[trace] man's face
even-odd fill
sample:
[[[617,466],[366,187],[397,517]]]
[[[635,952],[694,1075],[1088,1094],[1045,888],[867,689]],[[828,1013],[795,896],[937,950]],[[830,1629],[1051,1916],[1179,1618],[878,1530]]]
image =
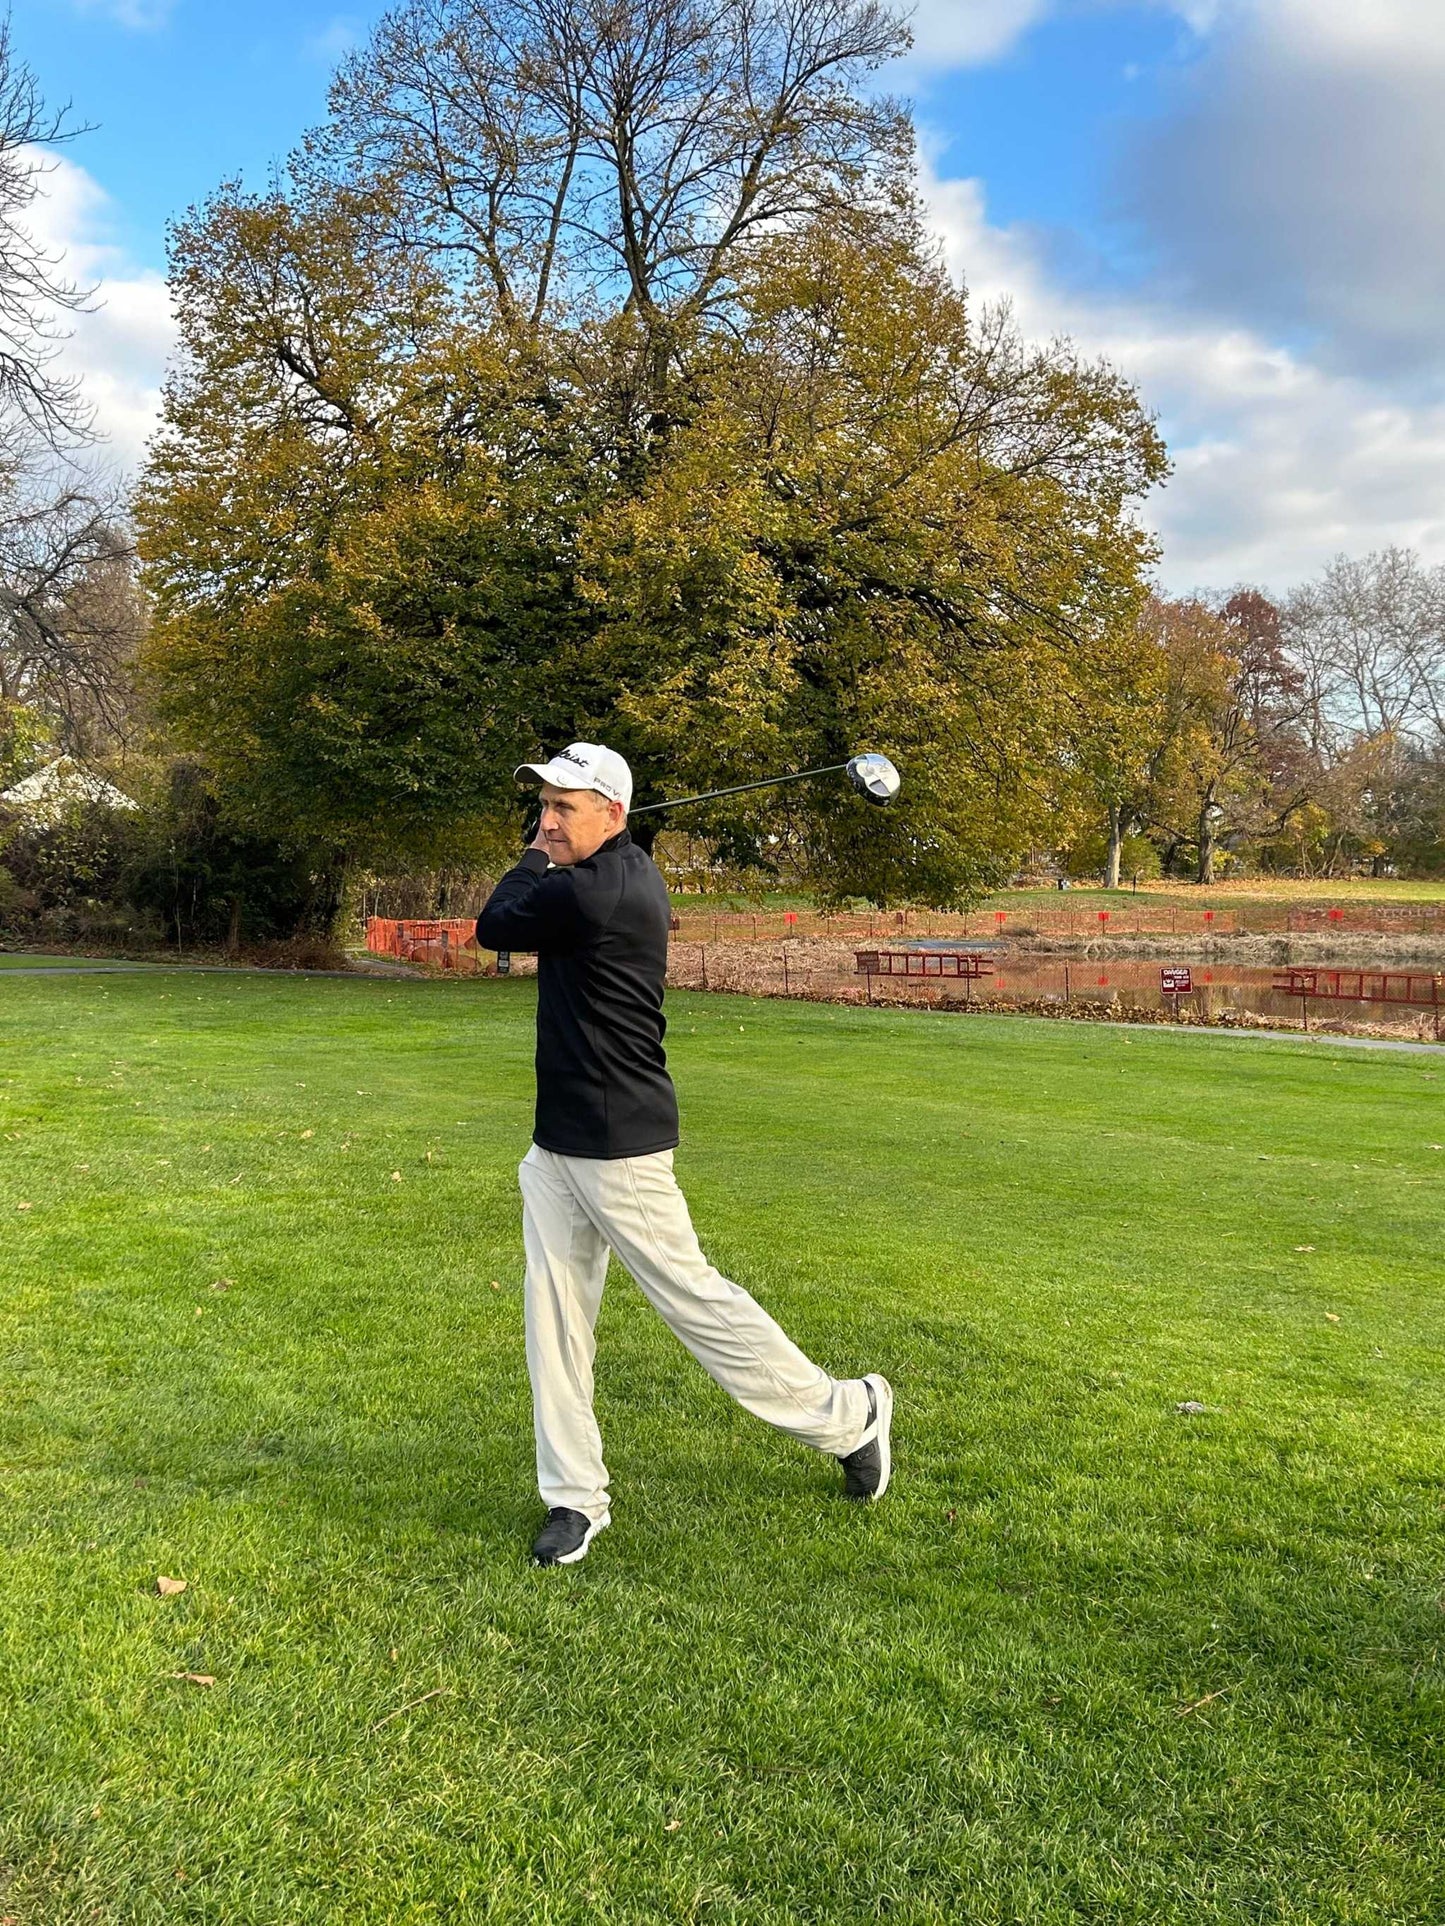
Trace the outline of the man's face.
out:
[[[555,865],[570,866],[586,860],[623,827],[626,815],[622,805],[590,790],[562,790],[545,783],[541,788],[542,810],[538,841]]]

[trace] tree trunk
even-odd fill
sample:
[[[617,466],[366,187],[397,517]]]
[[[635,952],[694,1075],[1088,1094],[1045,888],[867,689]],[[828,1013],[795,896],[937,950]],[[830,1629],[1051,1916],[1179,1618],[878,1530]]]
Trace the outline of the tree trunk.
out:
[[[292,934],[307,932],[334,939],[339,935],[343,909],[347,899],[350,865],[346,851],[334,848],[318,856],[318,869],[312,874],[308,903]]]
[[[1108,814],[1108,843],[1105,878],[1105,888],[1109,890],[1119,889],[1123,835],[1123,814],[1118,802],[1110,802]]]
[[[1209,812],[1209,804],[1200,813],[1198,848],[1197,884],[1212,885],[1215,880],[1214,870],[1216,849],[1214,820]]]
[[[235,957],[239,953],[242,903],[241,897],[238,893],[231,898],[230,907],[230,916],[226,947],[227,956]]]

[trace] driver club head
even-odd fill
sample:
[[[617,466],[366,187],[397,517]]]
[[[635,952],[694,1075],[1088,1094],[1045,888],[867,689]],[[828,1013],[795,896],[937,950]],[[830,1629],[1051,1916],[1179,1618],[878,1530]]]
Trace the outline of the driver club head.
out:
[[[901,786],[901,778],[894,764],[884,755],[873,751],[854,756],[846,765],[846,774],[854,787],[869,803],[884,807],[896,798]]]

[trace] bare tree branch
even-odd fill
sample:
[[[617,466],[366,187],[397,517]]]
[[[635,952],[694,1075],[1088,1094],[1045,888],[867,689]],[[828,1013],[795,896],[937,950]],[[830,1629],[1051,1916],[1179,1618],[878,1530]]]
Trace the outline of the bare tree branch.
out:
[[[32,708],[50,720],[67,752],[86,759],[125,746],[135,714],[134,662],[144,622],[144,605],[134,575],[134,551],[117,489],[55,473],[29,475],[0,505],[0,700]]]
[[[743,244],[836,207],[858,208],[890,192],[911,154],[905,118],[893,104],[862,95],[856,84],[907,46],[907,30],[879,0],[411,0],[383,18],[369,45],[348,59],[333,84],[329,123],[312,138],[301,166],[358,190],[381,189],[394,209],[393,243],[436,250],[470,261],[473,287],[505,323],[537,328],[564,309],[636,313],[668,352],[678,325],[724,300]]]
[[[0,19],[0,438],[38,434],[54,449],[90,438],[91,414],[75,380],[57,374],[54,363],[66,337],[59,321],[63,314],[84,311],[91,296],[66,278],[60,258],[48,252],[29,230],[27,219],[53,166],[44,157],[87,129],[69,125],[69,108],[48,109],[32,72],[14,52],[9,19]]]

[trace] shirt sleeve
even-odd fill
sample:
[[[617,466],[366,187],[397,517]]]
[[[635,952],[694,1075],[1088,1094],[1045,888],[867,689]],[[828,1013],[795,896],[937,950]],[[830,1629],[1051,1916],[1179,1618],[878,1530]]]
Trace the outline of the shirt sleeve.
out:
[[[566,952],[576,948],[583,932],[573,878],[567,868],[551,868],[543,851],[528,849],[517,865],[502,877],[479,916],[476,931],[478,944],[487,949],[529,952]]]

